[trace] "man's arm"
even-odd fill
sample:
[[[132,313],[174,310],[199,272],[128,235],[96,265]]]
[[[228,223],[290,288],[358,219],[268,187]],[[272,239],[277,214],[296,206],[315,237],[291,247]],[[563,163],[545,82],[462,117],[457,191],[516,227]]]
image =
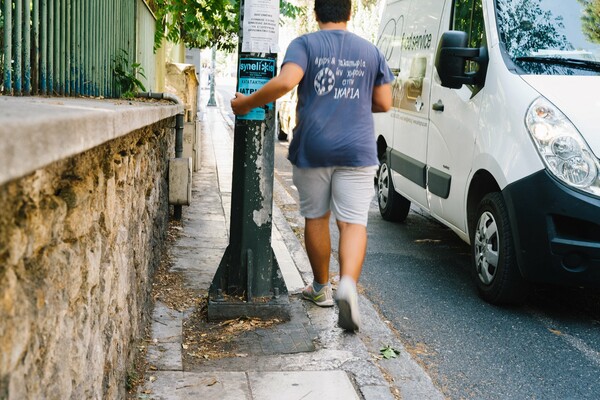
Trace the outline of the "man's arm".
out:
[[[240,93],[236,93],[235,98],[231,100],[231,107],[235,115],[244,115],[248,113],[254,108],[259,107],[276,100],[294,88],[300,81],[305,74],[301,67],[293,63],[285,63],[281,69],[280,73],[267,82],[265,85],[255,92],[247,96]]]
[[[387,83],[379,86],[375,86],[373,91],[372,106],[372,113],[387,112],[391,108],[392,104],[392,93],[391,84]]]

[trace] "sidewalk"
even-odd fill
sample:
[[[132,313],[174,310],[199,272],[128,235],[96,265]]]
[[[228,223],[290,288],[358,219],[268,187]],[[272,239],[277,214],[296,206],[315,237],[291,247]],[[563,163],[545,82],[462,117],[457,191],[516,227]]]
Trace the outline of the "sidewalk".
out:
[[[172,246],[168,250],[172,272],[183,278],[182,284],[195,298],[195,307],[169,307],[160,298],[156,299],[152,325],[152,338],[147,350],[147,358],[150,368],[146,373],[144,386],[138,389],[138,399],[252,399],[258,400],[281,399],[384,399],[443,399],[442,395],[433,385],[430,379],[413,360],[368,300],[361,295],[360,302],[363,325],[357,334],[347,333],[337,327],[337,308],[319,308],[301,300],[300,290],[312,277],[306,254],[279,207],[292,207],[295,203],[276,179],[274,184],[273,229],[272,246],[290,293],[291,321],[275,323],[240,319],[220,324],[201,322],[202,303],[229,241],[229,221],[233,153],[231,131],[219,107],[204,107],[202,115],[201,169],[193,176],[193,198],[191,206],[183,208],[183,217]],[[382,346],[390,346],[400,351],[399,358],[381,359],[379,351]]]

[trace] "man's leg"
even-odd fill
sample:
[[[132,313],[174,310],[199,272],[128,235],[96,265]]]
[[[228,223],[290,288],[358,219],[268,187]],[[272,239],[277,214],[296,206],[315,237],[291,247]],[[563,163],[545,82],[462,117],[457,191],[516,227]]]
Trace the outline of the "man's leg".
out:
[[[360,327],[360,315],[358,301],[358,294],[356,285],[360,276],[366,253],[367,243],[367,227],[369,207],[374,194],[373,180],[374,172],[374,167],[363,167],[361,168],[338,168],[334,174],[332,189],[332,207],[340,234],[339,249],[340,279],[336,296],[339,312],[338,326],[350,331],[357,331]]]
[[[340,232],[339,251],[340,277],[349,276],[355,283],[358,282],[362,269],[367,247],[367,231],[365,225],[336,221]]]
[[[331,253],[331,247],[329,225],[330,212],[319,218],[305,218],[305,244],[307,253],[311,266],[313,272],[314,280],[321,285],[326,285],[329,281],[329,264]]]
[[[314,278],[312,283],[305,287],[302,292],[303,298],[309,300],[322,307],[330,307],[334,305],[332,289],[329,283],[329,264],[331,252],[329,225],[330,212],[329,208],[330,200],[330,182],[333,169],[329,168],[310,168],[304,169],[293,167],[293,181],[298,189],[300,204],[300,212],[305,218],[305,244]]]

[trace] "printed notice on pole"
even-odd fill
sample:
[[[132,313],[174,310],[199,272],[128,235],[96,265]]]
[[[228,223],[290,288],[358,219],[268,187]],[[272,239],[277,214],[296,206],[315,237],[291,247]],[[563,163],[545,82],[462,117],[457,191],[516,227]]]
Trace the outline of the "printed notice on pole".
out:
[[[279,39],[279,0],[246,0],[244,6],[242,52],[271,53],[275,53],[279,51],[278,41]]]
[[[247,95],[251,94],[259,89],[275,75],[275,59],[255,58],[240,58],[239,63],[239,68],[238,91],[243,94]],[[264,120],[266,115],[265,108],[259,108],[252,109],[248,114],[242,116],[238,116],[239,119],[248,120]],[[265,107],[272,109],[274,103],[269,103]]]

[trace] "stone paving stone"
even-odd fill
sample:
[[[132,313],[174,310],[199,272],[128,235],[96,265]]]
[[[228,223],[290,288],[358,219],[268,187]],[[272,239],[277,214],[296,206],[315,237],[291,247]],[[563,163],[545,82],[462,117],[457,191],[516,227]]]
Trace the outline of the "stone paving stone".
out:
[[[394,397],[387,386],[365,386],[360,389],[363,396],[365,400],[394,400]]]
[[[162,343],[167,342],[174,342],[181,343],[182,337],[182,313],[171,309],[159,300],[155,304],[152,317],[154,322],[152,325],[152,338]]]
[[[360,400],[349,378],[345,372],[341,371],[297,371],[295,372],[249,372],[248,374],[253,398],[263,400],[297,399],[308,400]]]
[[[247,377],[245,373],[241,372],[209,372],[201,373],[169,371],[158,371],[153,375],[155,380],[145,386],[149,394],[149,398],[156,400],[210,400],[214,399],[225,400],[249,400],[253,399],[249,390]]]
[[[149,363],[159,370],[168,371],[179,371],[183,369],[182,365],[181,346],[181,342],[177,343],[155,343],[148,345],[147,359]]]

